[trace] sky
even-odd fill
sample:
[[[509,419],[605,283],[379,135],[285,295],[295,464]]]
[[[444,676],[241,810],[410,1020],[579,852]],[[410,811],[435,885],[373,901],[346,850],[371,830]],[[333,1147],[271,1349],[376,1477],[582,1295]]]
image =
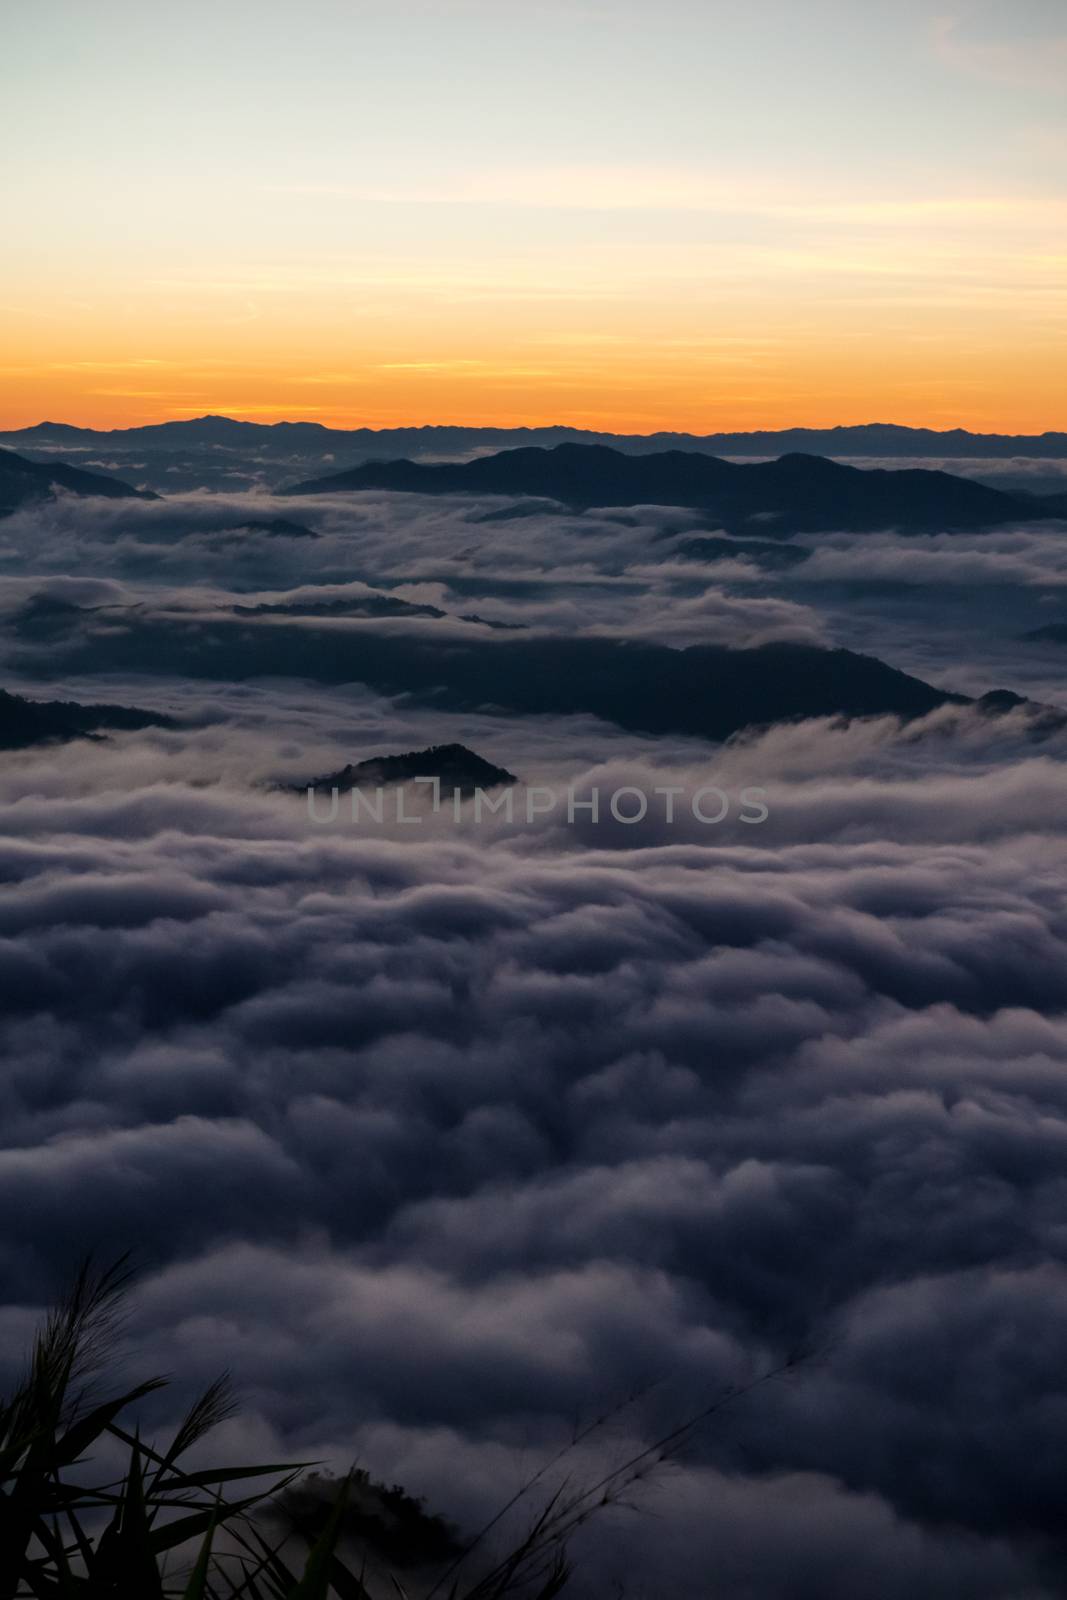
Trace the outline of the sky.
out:
[[[744,0],[304,0],[188,0],[180,9],[120,0],[42,0],[8,15],[0,73],[1,203],[8,226],[0,267],[0,427],[53,419],[108,428],[216,412],[266,421],[302,417],[342,426],[426,423],[568,424],[629,431],[883,422],[1021,432],[1067,427],[1062,375],[1067,342],[1067,19],[1059,0]]]

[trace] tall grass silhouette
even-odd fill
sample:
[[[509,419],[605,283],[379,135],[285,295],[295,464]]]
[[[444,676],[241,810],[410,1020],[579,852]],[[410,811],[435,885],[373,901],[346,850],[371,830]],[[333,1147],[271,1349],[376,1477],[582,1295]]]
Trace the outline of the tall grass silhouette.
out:
[[[630,1402],[593,1419],[526,1481],[474,1537],[466,1541],[399,1488],[386,1489],[358,1470],[339,1482],[312,1472],[313,1463],[244,1463],[204,1468],[186,1465],[186,1457],[236,1408],[228,1377],[215,1381],[196,1399],[164,1447],[146,1442],[126,1414],[169,1381],[157,1376],[116,1394],[99,1393],[132,1277],[125,1259],[101,1271],[87,1262],[35,1335],[25,1376],[0,1409],[0,1600],[309,1600],[376,1600],[388,1593],[403,1600],[554,1600],[572,1580],[569,1541],[589,1520],[608,1507],[620,1505],[718,1410],[775,1373],[730,1390],[694,1416],[590,1481],[576,1477],[572,1465],[584,1445]],[[525,1517],[524,1531],[497,1553],[492,1547],[516,1516]],[[114,1460],[118,1450],[123,1466],[117,1477],[93,1469],[94,1452]],[[797,1365],[793,1357],[776,1374]]]

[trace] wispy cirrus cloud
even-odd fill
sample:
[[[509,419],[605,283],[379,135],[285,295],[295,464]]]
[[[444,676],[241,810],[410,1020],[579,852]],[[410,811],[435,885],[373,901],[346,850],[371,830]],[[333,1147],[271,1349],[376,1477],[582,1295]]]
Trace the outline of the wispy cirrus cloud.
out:
[[[396,185],[366,183],[303,182],[264,185],[264,192],[332,201],[350,200],[385,205],[506,207],[602,211],[635,210],[711,212],[792,222],[869,226],[987,226],[991,223],[1048,223],[1051,211],[1067,214],[1067,204],[1058,196],[1028,196],[1009,193],[957,194],[941,191],[871,195],[867,187],[852,189],[813,183],[807,192],[760,174],[728,179],[698,166],[619,163],[565,163],[488,168],[445,176],[435,181]]]
[[[950,68],[1010,87],[1067,94],[1067,28],[1057,34],[1041,36],[987,37],[969,29],[965,17],[950,15],[936,18],[931,32],[937,57]]]

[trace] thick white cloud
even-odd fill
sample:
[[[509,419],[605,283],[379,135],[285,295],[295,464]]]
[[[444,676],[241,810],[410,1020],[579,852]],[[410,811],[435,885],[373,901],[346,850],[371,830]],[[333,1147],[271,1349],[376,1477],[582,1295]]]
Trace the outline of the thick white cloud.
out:
[[[1067,862],[1062,731],[1039,739],[1025,710],[996,719],[953,705],[916,722],[826,719],[747,733],[724,747],[630,734],[594,718],[448,713],[358,689],[262,677],[235,684],[151,671],[75,676],[46,638],[6,635],[39,693],[151,705],[177,716],[177,726],[6,756],[0,779],[0,988],[0,1206],[20,1221],[3,1239],[5,1370],[32,1314],[81,1247],[137,1249],[148,1265],[128,1330],[134,1362],[199,1379],[231,1364],[247,1401],[230,1439],[344,1465],[353,1456],[472,1524],[565,1437],[571,1418],[653,1377],[664,1384],[582,1455],[590,1474],[660,1426],[808,1342],[819,1358],[730,1408],[647,1502],[654,1516],[594,1525],[581,1549],[593,1593],[622,1571],[635,1589],[695,1600],[718,1588],[758,1600],[926,1594],[1028,1600],[1058,1592],[1067,1122]],[[204,620],[228,605],[347,599],[397,580],[409,600],[547,626],[653,633],[671,609],[655,575],[653,523],[538,516],[475,526],[458,506],[314,507],[323,540],[293,542],[243,593],[232,553],[201,564],[218,501],[190,507],[56,508],[44,524],[8,519],[22,567],[2,593],[9,626],[32,594]],[[277,789],[366,755],[458,739],[538,786],[764,786],[771,816],[761,825],[646,822],[484,821],[314,825],[301,795]],[[832,635],[848,607],[780,575],[763,592],[704,584],[674,598],[684,630],[803,622]],[[975,669],[953,602],[940,597],[947,636]],[[894,549],[854,540],[828,544],[824,559]],[[385,625],[416,630],[455,625],[432,618]]]

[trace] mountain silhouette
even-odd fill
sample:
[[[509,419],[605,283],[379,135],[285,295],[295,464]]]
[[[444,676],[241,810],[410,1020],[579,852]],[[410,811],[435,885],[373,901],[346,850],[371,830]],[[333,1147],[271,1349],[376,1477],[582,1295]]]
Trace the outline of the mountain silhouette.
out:
[[[449,614],[435,606],[406,601],[399,597],[384,592],[368,590],[365,594],[352,595],[326,600],[305,599],[279,602],[265,602],[254,605],[234,604],[233,611],[236,616],[270,615],[295,617],[376,618],[426,618],[443,619]]]
[[[171,718],[136,708],[111,705],[83,705],[71,702],[49,701],[32,701],[0,689],[0,748],[8,750],[18,749],[85,736],[94,737],[102,730],[133,730],[149,726],[171,726]]]
[[[943,706],[976,704],[971,697],[941,689],[872,657],[845,649],[785,641],[741,649],[713,643],[676,648],[646,640],[506,631],[439,635],[435,628],[399,631],[387,626],[339,629],[330,614],[303,615],[291,626],[270,625],[253,608],[215,624],[203,612],[191,619],[125,608],[122,628],[71,629],[64,613],[62,637],[52,636],[55,661],[70,673],[138,673],[240,682],[280,675],[325,684],[363,684],[388,696],[403,695],[436,711],[477,712],[501,717],[587,714],[635,732],[692,736],[719,742],[746,728],[818,717],[855,718],[892,715],[911,721]],[[1010,709],[1001,692],[976,703],[991,715]],[[1029,713],[1042,716],[1051,709],[1034,703]]]
[[[469,462],[427,465],[405,460],[369,464],[292,486],[294,496],[358,490],[385,490],[432,494],[465,493],[545,497],[575,509],[640,504],[677,505],[705,512],[726,530],[760,532],[765,537],[837,529],[864,530],[892,527],[908,530],[987,527],[1010,521],[1056,516],[1060,505],[1048,506],[1042,498],[1009,494],[942,472],[919,470],[862,470],[814,456],[791,454],[770,462],[740,465],[704,455],[678,451],[635,457],[606,447],[563,444],[549,450],[529,448],[503,452]]]
[[[952,459],[970,458],[980,481],[1012,493],[1063,493],[1062,460],[1067,460],[1067,434],[983,435],[956,428],[942,432],[880,423],[850,427],[698,435],[685,433],[619,434],[561,425],[510,428],[437,425],[389,428],[333,428],[311,421],[263,423],[213,415],[134,427],[98,430],[50,421],[0,434],[0,442],[34,460],[107,460],[113,472],[166,495],[208,488],[223,492],[270,489],[362,464],[405,458],[424,462],[467,462],[475,457],[521,447],[553,448],[559,444],[602,445],[636,457],[673,451],[738,459],[775,458],[792,452],[853,459],[860,465],[887,460],[926,462],[953,470]]]
[[[90,447],[181,449],[197,446],[239,449],[251,446],[272,453],[343,448],[353,455],[372,451],[379,459],[384,446],[400,453],[444,450],[457,455],[469,450],[529,445],[548,446],[563,442],[608,444],[630,453],[680,449],[729,456],[776,456],[796,452],[833,456],[989,459],[1023,457],[1042,459],[1067,458],[1067,433],[1051,431],[1031,435],[983,434],[960,428],[937,430],[881,422],[824,428],[801,427],[697,434],[665,430],[645,435],[582,429],[561,424],[538,427],[467,427],[460,425],[433,425],[391,428],[331,428],[311,420],[258,423],[214,415],[103,431],[50,420],[0,434],[0,439],[24,448],[40,442]]]
[[[463,795],[471,795],[477,787],[485,791],[497,787],[514,784],[519,780],[505,769],[495,766],[462,744],[449,743],[398,755],[379,756],[346,766],[335,774],[312,780],[301,788],[348,790],[352,788],[384,787],[408,783],[417,778],[438,778],[442,795],[449,795],[458,790]]]
[[[0,515],[13,511],[25,503],[53,498],[58,490],[82,496],[102,496],[108,498],[158,498],[154,493],[137,489],[119,479],[98,472],[88,471],[61,463],[42,463],[29,460],[11,451],[0,449]]]
[[[404,694],[439,711],[484,712],[505,716],[590,714],[634,732],[689,735],[720,741],[746,727],[811,717],[886,715],[917,718],[946,703],[966,703],[966,696],[950,694],[867,655],[797,643],[775,643],[744,650],[703,644],[680,649],[642,640],[490,632],[462,637],[367,628],[341,629],[323,619],[303,618],[298,626],[265,628],[255,615],[214,627],[201,615],[195,622],[126,612],[122,629],[93,630],[64,638],[56,653],[66,672],[150,672],[196,678],[208,676],[236,682],[277,674],[323,683],[362,683],[386,695]]]

